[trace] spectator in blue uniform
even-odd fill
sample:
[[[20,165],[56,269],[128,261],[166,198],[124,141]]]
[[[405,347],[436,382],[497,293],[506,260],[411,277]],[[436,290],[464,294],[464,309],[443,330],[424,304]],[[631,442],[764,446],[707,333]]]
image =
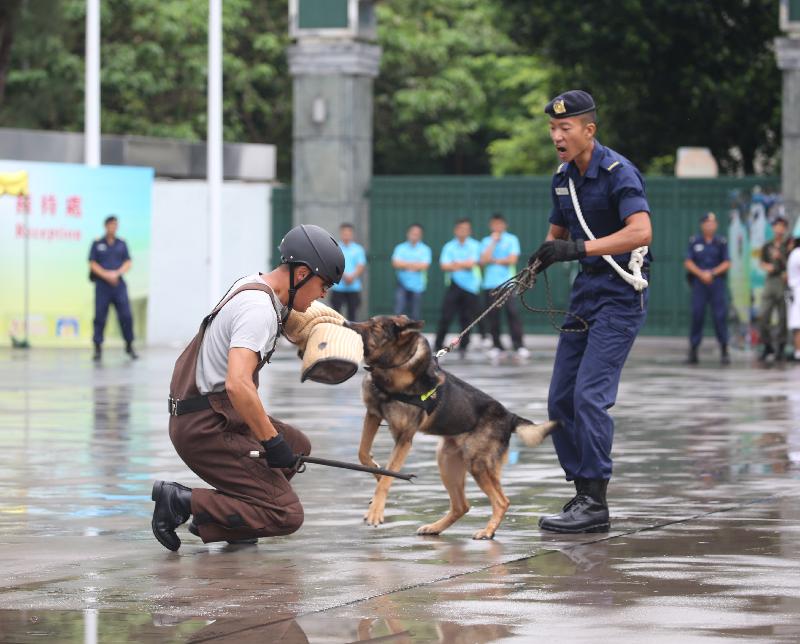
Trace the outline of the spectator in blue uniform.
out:
[[[454,318],[458,315],[461,331],[478,315],[480,285],[481,281],[479,264],[480,258],[480,243],[471,236],[471,223],[469,219],[460,219],[454,225],[454,238],[445,244],[440,254],[440,266],[445,275],[445,282],[448,287],[445,293],[435,343],[435,351],[443,347],[445,337]],[[459,346],[460,356],[464,356],[470,341],[470,334],[466,333]]]
[[[90,277],[95,283],[95,310],[93,339],[95,350],[93,359],[98,362],[101,358],[105,327],[110,303],[114,305],[126,345],[126,352],[133,360],[138,357],[133,347],[133,322],[126,285],[122,276],[131,269],[131,260],[126,242],[116,237],[118,226],[118,218],[112,215],[105,219],[105,236],[94,241],[91,246],[89,255]]]
[[[651,243],[652,231],[643,178],[632,163],[594,138],[597,128],[595,100],[585,91],[571,90],[549,101],[544,111],[550,116],[550,135],[561,162],[552,180],[550,224],[546,240],[528,261],[543,270],[554,262],[579,260],[581,270],[572,286],[569,310],[589,322],[588,332],[562,332],[559,337],[548,401],[549,416],[561,425],[552,435],[558,457],[567,479],[575,483],[576,493],[559,514],[542,517],[539,524],[542,529],[561,533],[606,532],[610,526],[606,489],[612,473],[611,453],[614,424],[607,410],[614,406],[622,369],[634,341],[645,320],[648,290],[638,292],[617,274],[601,256],[611,255],[621,267],[628,267],[632,251]],[[582,228],[571,193],[571,186],[589,230],[595,235],[594,241]],[[567,329],[580,329],[580,323],[568,315],[563,325]],[[649,275],[649,253],[644,256],[643,277]]]
[[[355,237],[354,225],[346,222],[340,226],[340,245],[345,258],[345,267],[343,276],[339,283],[334,285],[331,290],[331,306],[340,313],[346,308],[346,318],[352,321],[357,320],[358,309],[361,301],[362,283],[361,279],[366,266],[366,258],[364,248],[354,241]]]
[[[394,313],[398,315],[404,314],[415,320],[421,320],[421,302],[422,296],[427,286],[427,271],[432,260],[431,248],[422,242],[423,234],[423,228],[420,224],[414,223],[407,228],[406,235],[406,241],[396,246],[392,255],[392,266],[395,268],[398,282],[395,290]]]
[[[505,282],[516,274],[516,265],[520,252],[520,244],[517,236],[507,231],[507,222],[502,214],[496,213],[490,217],[489,224],[491,234],[482,239],[480,262],[483,269],[482,287],[484,296],[484,306],[488,308],[494,301],[491,291]],[[526,358],[530,355],[528,351],[523,345],[523,331],[516,298],[511,298],[499,309],[492,309],[487,318],[493,346],[488,353],[490,358],[498,358],[504,349],[500,337],[500,327],[502,311],[506,311],[513,348],[519,357]]]
[[[722,364],[729,364],[727,316],[728,307],[726,274],[730,267],[727,239],[716,235],[718,224],[714,212],[707,212],[701,219],[701,236],[691,236],[684,265],[689,274],[691,289],[691,311],[692,317],[690,335],[689,364],[698,364],[698,350],[702,340],[704,319],[706,306],[710,303],[716,336],[720,346]]]

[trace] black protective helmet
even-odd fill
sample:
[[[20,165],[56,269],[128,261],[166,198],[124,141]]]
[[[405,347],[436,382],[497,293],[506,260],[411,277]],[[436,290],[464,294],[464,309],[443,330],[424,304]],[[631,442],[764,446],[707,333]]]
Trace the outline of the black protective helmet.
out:
[[[283,238],[279,246],[282,264],[288,264],[290,271],[290,296],[287,308],[291,309],[296,291],[315,275],[320,277],[327,285],[338,284],[344,272],[345,261],[343,253],[337,241],[324,229],[316,225],[307,224],[294,227]],[[311,274],[299,283],[294,284],[294,269],[295,265],[303,265],[311,269]]]

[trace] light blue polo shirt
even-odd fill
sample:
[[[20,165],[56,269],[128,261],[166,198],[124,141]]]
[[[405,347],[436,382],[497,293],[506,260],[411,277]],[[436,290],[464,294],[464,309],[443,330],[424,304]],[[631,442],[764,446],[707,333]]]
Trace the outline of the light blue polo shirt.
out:
[[[459,287],[469,292],[476,294],[480,292],[481,273],[478,264],[480,257],[480,243],[473,238],[469,237],[462,244],[455,238],[446,243],[442,249],[440,256],[440,263],[445,264],[457,261],[464,261],[471,260],[475,262],[475,266],[471,269],[465,269],[445,273],[445,283],[448,284],[450,279]]]
[[[414,245],[407,241],[396,246],[392,255],[392,260],[396,260],[408,262],[417,262],[430,264],[432,260],[432,253],[430,247],[420,241]],[[427,271],[396,270],[396,273],[398,281],[402,287],[411,292],[421,293],[426,290],[427,282]]]
[[[516,271],[514,265],[501,265],[488,263],[483,268],[483,277],[482,288],[487,290],[495,288],[515,275]],[[501,237],[494,249],[491,258],[493,260],[504,259],[512,255],[520,256],[520,244],[517,236],[506,231],[502,233]],[[481,243],[481,255],[492,242],[492,236],[486,236]]]
[[[345,260],[344,274],[348,274],[354,272],[358,266],[366,265],[366,258],[364,248],[357,243],[353,242],[347,245],[339,241]],[[332,291],[345,292],[360,292],[362,289],[362,283],[360,278],[355,280],[350,284],[346,284],[343,279],[337,284],[332,287]]]

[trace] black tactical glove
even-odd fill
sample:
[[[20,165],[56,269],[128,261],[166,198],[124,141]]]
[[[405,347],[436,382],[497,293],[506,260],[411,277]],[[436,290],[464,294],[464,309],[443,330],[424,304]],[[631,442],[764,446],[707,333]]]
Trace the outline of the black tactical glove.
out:
[[[580,259],[586,257],[585,241],[581,239],[575,240],[561,240],[557,239],[542,243],[538,250],[529,258],[528,265],[532,266],[537,259],[540,263],[537,272],[541,272],[556,262],[570,261]]]
[[[279,434],[269,440],[261,442],[265,450],[267,465],[272,468],[289,469],[294,467],[299,455],[294,454],[290,447],[285,441],[282,435]]]

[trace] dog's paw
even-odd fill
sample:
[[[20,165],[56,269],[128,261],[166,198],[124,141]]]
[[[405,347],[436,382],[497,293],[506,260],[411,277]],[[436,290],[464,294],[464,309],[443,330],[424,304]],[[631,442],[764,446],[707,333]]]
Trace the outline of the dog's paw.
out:
[[[494,532],[487,529],[476,531],[473,535],[473,540],[492,540],[494,537]]]
[[[433,524],[428,524],[422,526],[417,529],[416,534],[419,535],[440,535],[440,530]]]
[[[375,527],[384,523],[384,509],[382,504],[374,503],[371,500],[370,507],[364,517],[364,521],[367,525]]]

